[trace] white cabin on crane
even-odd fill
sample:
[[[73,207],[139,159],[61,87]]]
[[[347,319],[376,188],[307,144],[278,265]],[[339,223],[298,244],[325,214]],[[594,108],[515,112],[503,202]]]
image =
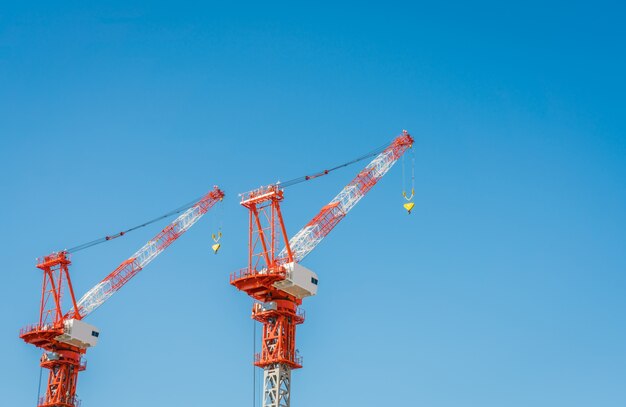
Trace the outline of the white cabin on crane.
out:
[[[99,330],[94,326],[77,319],[69,319],[64,321],[64,333],[56,337],[55,340],[75,346],[84,349],[96,346],[99,335]]]
[[[284,265],[286,271],[286,275],[285,279],[274,283],[273,286],[300,299],[307,297],[316,295],[318,286],[318,276],[311,270],[295,262],[291,262]]]

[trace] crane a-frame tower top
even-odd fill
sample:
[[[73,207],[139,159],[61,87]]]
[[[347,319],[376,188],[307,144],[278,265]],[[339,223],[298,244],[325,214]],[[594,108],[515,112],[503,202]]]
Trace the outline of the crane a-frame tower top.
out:
[[[280,184],[274,184],[242,194],[241,205],[249,210],[249,234],[248,267],[230,275],[230,283],[238,289],[245,292],[255,300],[251,317],[263,325],[261,352],[256,355],[254,365],[264,369],[262,407],[289,407],[291,391],[291,370],[302,367],[302,360],[295,350],[296,326],[304,322],[304,313],[298,308],[302,303],[302,299],[317,294],[318,277],[314,272],[299,264],[330,232],[390,169],[413,144],[414,140],[407,131],[399,135],[387,146],[328,204],[323,207],[318,214],[289,240],[279,205],[284,200],[284,192]],[[283,248],[278,251],[278,244]]]

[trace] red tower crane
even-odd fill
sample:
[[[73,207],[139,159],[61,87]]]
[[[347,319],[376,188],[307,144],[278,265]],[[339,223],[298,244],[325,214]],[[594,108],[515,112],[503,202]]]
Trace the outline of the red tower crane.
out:
[[[158,234],[89,291],[77,302],[69,275],[70,255],[71,250],[53,253],[38,260],[37,268],[43,270],[43,280],[40,307],[39,323],[22,328],[19,336],[26,342],[34,345],[44,351],[40,361],[41,367],[49,370],[45,395],[38,400],[38,407],[76,407],[81,404],[76,395],[78,373],[87,367],[83,357],[88,348],[97,345],[99,333],[97,328],[84,322],[83,319],[101,305],[192,226],[212,207],[224,198],[224,193],[216,186]],[[62,302],[66,289],[69,291],[72,307],[68,312],[63,311]]]
[[[415,140],[404,130],[370,162],[344,189],[292,238],[288,239],[279,204],[285,196],[280,184],[270,185],[242,194],[241,205],[249,210],[249,238],[248,267],[230,275],[230,283],[238,289],[245,292],[255,300],[252,311],[252,318],[263,325],[261,352],[256,355],[254,365],[264,369],[262,407],[290,407],[291,371],[302,367],[302,360],[295,350],[296,326],[304,322],[304,312],[298,308],[302,303],[303,298],[315,295],[317,291],[318,277],[314,272],[299,264],[330,232],[365,195],[389,170],[393,165],[412,145]],[[284,245],[281,251],[277,252],[277,244]],[[329,173],[325,171],[306,179]]]

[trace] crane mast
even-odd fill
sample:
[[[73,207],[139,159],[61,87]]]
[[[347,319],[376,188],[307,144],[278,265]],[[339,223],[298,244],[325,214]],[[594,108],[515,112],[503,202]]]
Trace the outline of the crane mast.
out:
[[[304,322],[305,314],[299,307],[305,297],[316,295],[318,278],[314,272],[299,264],[330,232],[387,172],[393,165],[412,145],[415,140],[404,130],[401,135],[397,137],[360,172],[344,189],[292,238],[288,239],[280,208],[285,194],[278,183],[242,194],[241,205],[249,210],[249,246],[247,267],[231,274],[230,283],[238,289],[245,292],[255,300],[252,310],[252,318],[263,325],[261,350],[254,358],[254,365],[264,369],[262,407],[290,407],[291,371],[302,367],[302,358],[296,353],[296,326]],[[280,252],[276,252],[277,244],[282,241],[284,246]]]
[[[19,336],[26,342],[32,344],[44,351],[40,361],[41,367],[49,370],[46,392],[38,401],[38,407],[76,407],[81,404],[76,396],[77,374],[87,368],[83,356],[88,348],[96,345],[99,333],[97,328],[81,320],[101,305],[194,224],[216,203],[223,199],[224,193],[216,186],[152,239],[131,257],[125,261],[99,283],[90,289],[77,303],[69,274],[70,257],[67,251],[53,253],[38,260],[37,268],[43,270],[43,280],[40,305],[40,314],[38,323],[22,328]],[[69,290],[72,307],[67,313],[63,312],[62,301],[65,289]]]

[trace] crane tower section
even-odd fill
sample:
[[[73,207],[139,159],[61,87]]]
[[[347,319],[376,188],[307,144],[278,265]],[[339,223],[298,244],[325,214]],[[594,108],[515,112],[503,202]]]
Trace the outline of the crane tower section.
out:
[[[264,369],[264,387],[263,406],[282,407],[289,407],[291,371],[302,367],[302,360],[296,353],[295,343],[296,333],[296,326],[304,322],[304,313],[298,308],[305,296],[316,294],[316,289],[311,288],[306,282],[307,277],[317,282],[317,276],[312,272],[294,263],[279,204],[283,199],[283,190],[274,184],[242,195],[241,205],[249,209],[249,238],[248,267],[231,274],[230,281],[232,285],[245,292],[255,300],[252,311],[252,318],[263,325],[261,351],[254,356],[254,365]],[[284,254],[277,256],[279,243],[285,246]]]

